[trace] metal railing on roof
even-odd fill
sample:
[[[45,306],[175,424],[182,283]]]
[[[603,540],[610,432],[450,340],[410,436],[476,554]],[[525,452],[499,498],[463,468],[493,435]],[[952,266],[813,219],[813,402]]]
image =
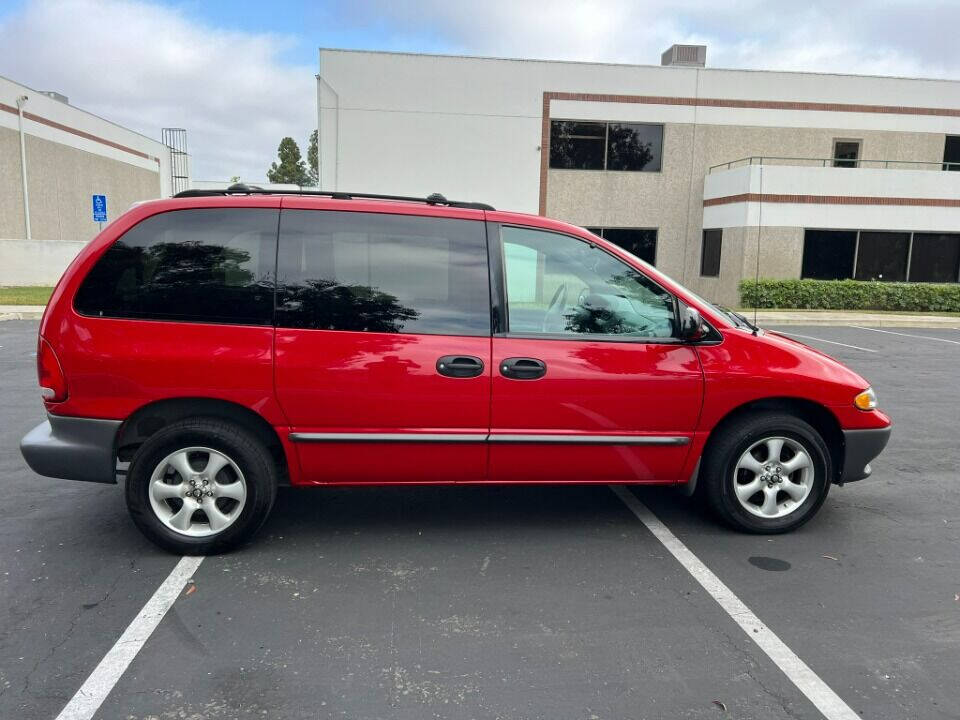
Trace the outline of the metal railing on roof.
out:
[[[755,165],[780,165],[814,167],[861,168],[938,170],[945,171],[960,171],[960,162],[942,162],[898,160],[856,160],[844,158],[809,158],[766,156],[751,156],[712,166],[708,169],[708,174],[720,170],[727,170],[739,167]]]

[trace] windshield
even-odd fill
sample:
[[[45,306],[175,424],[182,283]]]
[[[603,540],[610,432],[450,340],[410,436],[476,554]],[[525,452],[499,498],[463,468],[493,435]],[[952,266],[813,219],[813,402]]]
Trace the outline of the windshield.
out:
[[[692,299],[701,305],[726,318],[736,326],[753,331],[759,330],[758,326],[751,322],[743,315],[724,306],[711,302],[665,274],[637,256],[625,249],[620,248],[623,252],[655,277],[660,276],[666,278],[679,287]]]

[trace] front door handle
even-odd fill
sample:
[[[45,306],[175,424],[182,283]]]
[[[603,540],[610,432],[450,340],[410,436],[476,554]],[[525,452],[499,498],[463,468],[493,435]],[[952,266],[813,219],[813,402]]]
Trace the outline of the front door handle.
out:
[[[441,375],[456,378],[469,378],[476,377],[482,374],[484,369],[484,362],[478,357],[466,355],[448,355],[438,358],[436,365],[437,372]]]
[[[547,367],[543,361],[534,358],[522,357],[514,357],[505,359],[500,362],[500,371],[503,376],[508,378],[522,380],[532,380],[542,378],[546,373]]]

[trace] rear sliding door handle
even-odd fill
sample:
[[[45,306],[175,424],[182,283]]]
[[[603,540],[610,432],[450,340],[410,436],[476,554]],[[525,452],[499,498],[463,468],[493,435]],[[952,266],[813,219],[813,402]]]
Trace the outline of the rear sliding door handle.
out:
[[[479,358],[474,356],[464,355],[448,355],[438,358],[436,365],[437,372],[441,375],[454,378],[471,378],[479,376],[484,372],[484,362]]]
[[[500,371],[503,376],[508,378],[522,380],[532,380],[542,378],[546,373],[547,367],[543,361],[533,358],[523,357],[505,358],[500,363]]]

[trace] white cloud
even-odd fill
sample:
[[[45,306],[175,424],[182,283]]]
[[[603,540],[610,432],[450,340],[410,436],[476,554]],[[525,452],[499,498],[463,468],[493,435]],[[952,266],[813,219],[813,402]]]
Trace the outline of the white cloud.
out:
[[[708,44],[708,66],[937,77],[960,76],[960,53],[956,53],[956,29],[960,24],[960,2],[939,0],[848,0],[842,3],[831,0],[780,1],[762,0],[646,0],[640,3],[635,0],[488,0],[482,3],[462,3],[445,0],[378,0],[375,11],[367,4],[362,12],[388,18],[398,33],[428,26],[465,52],[510,56],[658,64],[660,53],[675,42]]]
[[[6,18],[0,25],[0,73],[35,88],[56,90],[70,97],[70,103],[159,140],[162,126],[186,127],[195,179],[226,179],[235,174],[251,180],[263,180],[282,136],[293,135],[305,156],[307,136],[316,125],[316,90],[313,67],[284,64],[277,57],[291,40],[280,36],[227,31],[197,23],[178,11],[135,0],[41,0]]]

